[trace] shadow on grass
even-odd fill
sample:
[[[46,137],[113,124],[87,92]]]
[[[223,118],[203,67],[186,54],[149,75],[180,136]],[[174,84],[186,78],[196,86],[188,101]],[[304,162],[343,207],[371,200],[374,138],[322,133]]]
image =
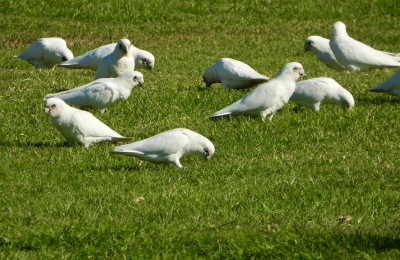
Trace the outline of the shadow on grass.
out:
[[[215,231],[209,230],[195,236],[191,233],[181,234],[181,239],[177,240],[173,243],[158,243],[155,249],[153,244],[142,244],[134,253],[144,253],[151,254],[151,252],[167,250],[173,255],[181,250],[184,245],[186,253],[197,255],[202,251],[201,255],[206,256],[211,254],[215,256],[216,251],[221,258],[230,258],[233,256],[246,259],[255,258],[264,258],[270,256],[286,258],[285,257],[296,254],[297,256],[323,253],[330,256],[343,256],[343,253],[349,256],[358,256],[360,251],[370,254],[374,252],[378,254],[400,249],[400,238],[384,236],[363,234],[356,234],[340,236],[328,236],[321,240],[315,238],[316,234],[312,234],[296,241],[296,247],[286,238],[278,235],[272,236],[260,236],[254,233],[240,235],[234,239],[225,240],[223,234],[215,235]],[[4,252],[21,251],[40,251],[44,249],[57,251],[61,247],[65,247],[72,251],[79,253],[83,248],[95,250],[91,252],[99,256],[103,253],[103,247],[109,243],[107,234],[111,232],[100,232],[96,230],[86,230],[87,235],[83,237],[77,232],[73,232],[67,227],[63,227],[58,232],[52,233],[48,231],[44,231],[39,234],[27,234],[14,240],[0,240],[0,247]],[[126,230],[111,231],[113,232],[113,243],[122,244],[126,243],[125,240],[131,236],[137,236],[134,232]],[[273,243],[279,241],[279,245],[275,246],[273,251],[265,247],[265,243]],[[150,240],[153,234],[150,233],[146,236]],[[113,253],[117,254],[124,253],[117,250]]]
[[[118,165],[109,167],[100,166],[102,167],[97,167],[96,166],[97,170],[105,171],[109,170],[118,171],[122,171],[127,172],[143,170],[143,169],[145,166],[134,165],[120,164],[122,165]]]
[[[139,171],[146,170],[159,170],[166,169],[166,167],[170,168],[169,167],[173,168],[176,167],[170,164],[165,164],[161,163],[157,164],[149,162],[143,161],[134,158],[133,157],[132,162],[117,162],[117,165],[99,165],[97,166],[93,165],[89,166],[89,169],[93,171],[104,172],[112,171],[125,172]]]
[[[397,104],[397,106],[400,102],[400,99],[397,97],[392,96],[385,93],[371,93],[376,95],[374,96],[376,97],[370,96],[372,97],[358,97],[356,101],[356,105],[358,103],[368,103],[377,105],[388,104]]]
[[[31,142],[11,141],[0,141],[0,146],[9,147],[15,147],[13,146],[22,147],[35,147],[39,148],[46,147],[71,147],[69,143],[70,142],[58,143],[49,142],[43,141],[35,142]]]

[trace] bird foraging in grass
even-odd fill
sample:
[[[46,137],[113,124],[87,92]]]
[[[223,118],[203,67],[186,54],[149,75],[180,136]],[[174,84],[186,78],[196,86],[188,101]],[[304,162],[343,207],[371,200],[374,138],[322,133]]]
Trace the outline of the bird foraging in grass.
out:
[[[26,60],[30,64],[34,66],[39,69],[45,68],[54,70],[55,66],[61,62],[70,60],[74,57],[72,53],[68,48],[64,39],[58,38],[52,37],[54,38],[41,38],[32,43],[24,52],[14,57],[19,59]]]
[[[270,78],[257,72],[248,65],[240,61],[229,58],[221,58],[215,63],[206,68],[203,74],[203,80],[208,88],[210,86],[214,83],[222,83],[222,88],[242,89],[252,87],[260,83],[267,82]]]
[[[355,104],[354,99],[350,92],[344,88],[334,80],[330,78],[320,77],[322,78],[315,78],[309,79],[302,81],[296,82],[296,86],[295,90],[290,99],[300,106],[310,107],[313,111],[318,111],[322,105],[329,104],[337,105],[342,107],[345,109],[351,109]]]
[[[111,44],[105,45],[87,52],[75,58],[61,63],[59,66],[64,67],[70,69],[88,69],[96,71],[102,59],[107,55],[113,52],[118,43],[113,43]],[[134,46],[131,46],[131,53],[135,61],[135,69],[142,68],[150,70],[154,68],[155,63],[155,59],[153,55],[149,52],[145,50],[140,49]]]
[[[179,128],[171,130],[156,135],[140,141],[115,147],[110,153],[113,154],[118,154],[135,157],[141,160],[149,161],[153,163],[169,163],[181,168],[183,167],[180,162],[180,158],[187,155],[195,155],[206,160],[210,158],[214,154],[215,150],[214,146],[210,140],[203,136],[191,130],[183,128]]]

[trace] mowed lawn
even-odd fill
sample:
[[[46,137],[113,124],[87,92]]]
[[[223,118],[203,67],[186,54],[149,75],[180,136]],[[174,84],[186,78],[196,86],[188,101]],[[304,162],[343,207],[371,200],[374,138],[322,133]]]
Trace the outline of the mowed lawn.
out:
[[[303,48],[304,41],[310,34],[330,38],[332,26],[336,21],[345,22],[349,36],[380,50],[400,53],[400,2],[387,0],[365,1],[210,1],[62,1],[0,1],[0,138],[0,259],[307,259],[400,259],[400,156],[399,147],[400,125],[400,103],[397,97],[365,91],[378,85],[393,75],[397,69],[382,69],[359,73],[338,72],[328,68]],[[59,67],[54,70],[38,70],[24,61],[12,57],[22,52],[35,40],[42,37],[62,37],[76,57],[94,48],[128,38],[137,47],[151,52],[157,58],[153,71],[141,70],[146,84],[133,90],[129,99],[112,107],[104,114],[95,109],[89,111],[119,133],[140,140],[177,127],[188,128],[209,138],[215,144],[216,154],[206,162],[196,157],[182,157],[183,170],[170,165],[157,165],[134,158],[108,154],[116,144],[97,143],[87,149],[82,146],[70,147],[63,136],[56,130],[43,110],[43,96],[86,84],[93,80],[95,72],[88,70],[71,70]],[[336,106],[322,106],[318,113],[289,102],[270,121],[245,117],[237,117],[209,120],[208,116],[239,99],[251,90],[222,90],[220,83],[207,88],[202,81],[203,70],[221,57],[229,57],[245,62],[259,72],[272,78],[288,62],[296,61],[302,64],[308,78],[331,77],[353,94],[356,105],[351,112]]]

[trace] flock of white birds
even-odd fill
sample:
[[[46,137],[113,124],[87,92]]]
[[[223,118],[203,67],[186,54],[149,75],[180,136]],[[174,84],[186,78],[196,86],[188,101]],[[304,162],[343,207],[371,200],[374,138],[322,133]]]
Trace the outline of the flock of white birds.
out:
[[[133,88],[144,83],[144,76],[134,68],[154,69],[155,59],[150,52],[133,47],[128,39],[122,39],[115,43],[100,47],[75,58],[64,40],[59,38],[41,38],[30,45],[26,51],[15,57],[25,60],[32,65],[40,69],[44,68],[53,69],[57,66],[73,69],[88,69],[96,71],[94,81],[79,87],[58,93],[46,95],[44,99],[44,110],[50,117],[53,124],[72,146],[76,143],[82,144],[87,148],[93,143],[105,141],[114,142],[131,142],[133,137],[124,137],[113,130],[90,113],[70,106],[66,103],[84,107],[98,108],[104,111],[116,103],[129,97]],[[315,111],[319,110],[321,105],[328,104],[338,105],[350,110],[355,104],[352,94],[331,78],[313,78],[295,83],[305,73],[301,63],[291,62],[283,66],[273,79],[259,73],[243,62],[228,58],[222,58],[204,70],[203,80],[207,86],[220,82],[223,88],[241,89],[248,88],[261,84],[239,100],[211,115],[210,118],[240,115],[272,119],[275,113],[291,100],[298,105],[309,107]],[[335,22],[330,40],[317,36],[310,36],[305,40],[304,49],[315,53],[318,59],[330,68],[340,71],[349,71],[356,72],[385,67],[400,67],[400,54],[378,51],[348,36],[345,23]],[[179,159],[184,156],[192,154],[208,160],[215,153],[215,147],[209,139],[189,129],[176,128],[143,140],[115,147],[111,153],[131,156],[155,163],[170,163],[182,169]],[[400,97],[400,69],[392,77],[375,88],[368,90],[374,92],[383,92]]]

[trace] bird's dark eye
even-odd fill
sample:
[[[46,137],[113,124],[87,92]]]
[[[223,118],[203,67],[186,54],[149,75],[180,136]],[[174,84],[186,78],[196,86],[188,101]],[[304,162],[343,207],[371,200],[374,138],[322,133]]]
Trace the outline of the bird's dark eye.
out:
[[[137,78],[137,76],[134,76],[133,79],[136,80]]]
[[[204,153],[208,155],[209,153],[209,152],[208,148],[204,148]]]
[[[65,56],[64,57],[63,55],[62,60],[64,62],[68,60]]]
[[[147,62],[147,59],[143,59],[142,62],[142,64],[147,64],[148,60]]]
[[[294,66],[293,71],[297,71],[298,69],[299,68],[295,67]]]
[[[54,104],[50,107],[53,109],[57,106]]]

